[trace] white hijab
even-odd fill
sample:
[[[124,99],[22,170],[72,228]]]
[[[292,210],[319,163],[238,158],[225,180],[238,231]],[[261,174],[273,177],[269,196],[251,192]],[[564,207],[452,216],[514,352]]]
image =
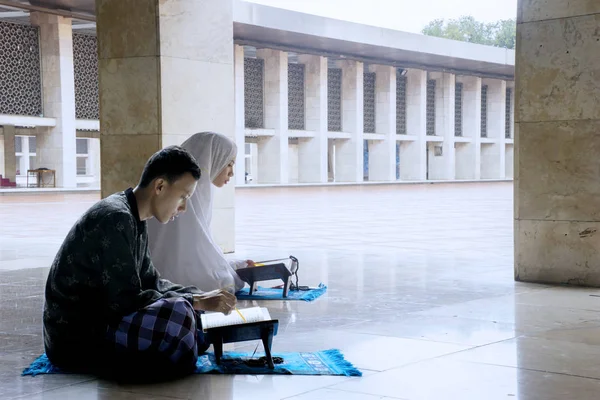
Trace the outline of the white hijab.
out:
[[[221,134],[210,132],[195,133],[180,146],[193,154],[201,169],[201,176],[194,193],[188,201],[186,212],[173,221],[163,225],[155,219],[148,221],[149,248],[153,264],[164,278],[183,285],[193,285],[204,291],[219,289],[225,289],[232,291],[241,289],[245,284],[239,277],[230,263],[225,257],[221,249],[213,240],[210,227],[212,217],[213,181],[228,164],[233,160],[237,153],[237,147],[232,140]]]

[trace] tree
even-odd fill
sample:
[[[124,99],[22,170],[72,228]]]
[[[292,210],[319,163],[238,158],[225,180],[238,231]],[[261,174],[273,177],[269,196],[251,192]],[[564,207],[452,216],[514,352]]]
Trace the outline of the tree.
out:
[[[515,49],[516,39],[516,20],[512,19],[499,21],[491,23],[478,22],[473,16],[463,16],[457,19],[451,19],[447,21],[443,19],[436,19],[427,24],[421,33],[429,36],[433,36],[462,41],[511,49]]]

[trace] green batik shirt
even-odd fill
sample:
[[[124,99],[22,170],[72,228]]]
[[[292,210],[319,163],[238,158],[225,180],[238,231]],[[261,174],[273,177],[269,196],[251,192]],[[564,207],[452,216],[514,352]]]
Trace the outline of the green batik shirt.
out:
[[[162,298],[183,297],[192,303],[192,293],[201,293],[196,287],[184,287],[160,278],[149,257],[146,222],[140,220],[135,197],[132,190],[127,191],[114,194],[92,206],[73,226],[59,250],[51,267],[46,285],[43,320],[45,349],[51,360],[78,355],[83,346],[86,352],[103,352],[107,327],[111,324],[117,324],[123,317],[139,310]]]

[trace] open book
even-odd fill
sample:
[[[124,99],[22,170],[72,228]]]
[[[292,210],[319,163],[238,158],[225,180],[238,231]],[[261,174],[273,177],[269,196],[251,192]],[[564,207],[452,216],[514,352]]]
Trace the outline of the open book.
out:
[[[262,267],[272,265],[282,264],[292,273],[294,273],[297,268],[297,265],[289,258],[283,258],[285,259],[272,260],[260,262],[260,261],[255,262],[255,267]]]
[[[246,320],[246,323],[235,310],[227,316],[221,313],[206,313],[200,315],[203,331],[213,328],[227,326],[238,325],[271,320],[271,317],[267,308],[261,307],[252,307],[239,310]]]

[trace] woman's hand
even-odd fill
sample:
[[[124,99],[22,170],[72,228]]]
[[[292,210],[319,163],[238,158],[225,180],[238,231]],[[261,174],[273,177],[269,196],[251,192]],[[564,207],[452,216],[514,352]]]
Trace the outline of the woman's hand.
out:
[[[193,309],[201,311],[209,311],[220,312],[228,316],[235,308],[237,301],[235,295],[225,290],[221,289],[201,294],[193,294]]]

